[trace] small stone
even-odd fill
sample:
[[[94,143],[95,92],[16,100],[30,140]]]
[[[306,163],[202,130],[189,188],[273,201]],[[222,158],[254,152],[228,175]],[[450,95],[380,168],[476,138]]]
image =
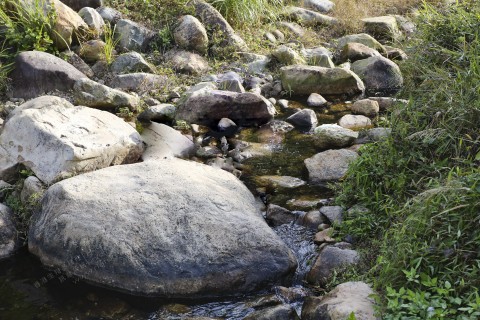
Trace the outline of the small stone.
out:
[[[280,107],[282,111],[289,109],[289,101],[285,99],[279,99],[278,101],[277,99],[277,103],[279,107]]]
[[[266,32],[264,35],[265,39],[271,42],[272,43],[276,43],[277,41],[276,37],[271,33],[270,32]]]
[[[141,54],[137,52],[128,52],[117,57],[111,64],[110,69],[113,73],[117,74],[121,74],[137,72],[144,72],[155,73],[155,68],[145,60]]]
[[[105,42],[104,42],[100,40],[89,40],[81,45],[79,51],[79,55],[84,59],[89,62],[95,62],[99,60],[104,60],[105,58],[105,46],[106,46]]]
[[[331,225],[332,224],[338,224],[342,223],[343,219],[343,215],[344,209],[340,206],[323,206],[325,207],[321,207],[319,211],[323,216],[327,218]]]
[[[316,127],[314,131],[314,142],[317,147],[322,149],[335,148],[342,148],[347,147],[352,145],[357,137],[358,137],[358,133],[352,130],[344,128],[338,125],[334,124],[323,124],[323,125]]]
[[[309,173],[309,180],[315,184],[321,184],[330,181],[338,180],[344,177],[348,169],[349,164],[357,158],[358,154],[352,151],[344,149],[338,150],[328,150],[317,154],[310,158],[305,159],[304,162]]]
[[[351,110],[354,114],[363,115],[369,117],[373,117],[377,115],[379,111],[379,106],[378,102],[373,100],[367,99],[361,99],[363,100],[358,100],[353,103],[350,108]]]
[[[372,122],[371,121],[368,117],[361,115],[346,115],[341,118],[340,119],[338,123],[341,127],[349,129],[356,130],[367,128],[372,126]]]
[[[319,211],[317,210],[311,210],[313,211],[309,211],[304,215],[296,222],[299,224],[310,229],[317,230],[319,225],[320,225],[326,221],[325,217],[321,215]]]
[[[121,18],[122,20],[122,13],[113,8],[107,7],[101,6],[103,7],[96,8],[96,10],[104,20],[109,22],[113,25],[115,25]]]
[[[120,19],[116,24],[115,32],[115,36],[118,41],[118,46],[121,48],[125,48],[129,50],[137,50],[142,51],[146,50],[150,42],[153,38],[155,34],[152,30],[150,30],[145,27],[130,20],[126,19]]]
[[[318,121],[316,115],[314,111],[310,109],[304,109],[295,113],[286,119],[286,121],[292,124],[296,127],[301,129],[305,129],[309,130],[317,125]]]
[[[209,69],[208,63],[206,59],[199,55],[191,52],[185,51],[181,51],[171,50],[165,54],[166,59],[172,66],[172,68],[180,72],[190,74],[201,74],[207,72]]]
[[[143,112],[138,115],[138,120],[143,121],[168,122],[174,121],[176,109],[174,105],[170,104],[159,104],[152,106],[148,106]]]
[[[197,51],[203,54],[207,53],[209,43],[206,30],[202,23],[196,18],[190,15],[185,15],[179,19],[178,25],[173,32],[174,39],[176,44],[180,47],[187,50],[192,50]]]
[[[307,106],[311,107],[312,108],[317,108],[325,106],[327,103],[327,102],[324,97],[317,93],[311,93],[307,100]]]
[[[345,269],[345,267],[354,265],[358,263],[360,259],[359,254],[355,250],[347,249],[343,249],[333,246],[326,246],[320,253],[312,268],[307,275],[307,281],[312,284],[317,285],[325,285],[331,278],[335,272],[340,272]]]
[[[277,29],[277,30],[272,31],[272,33],[279,42],[283,42],[285,40],[285,36],[281,31]]]
[[[332,228],[328,228],[316,233],[314,239],[314,243],[318,245],[320,244],[327,243],[334,243],[335,241],[335,239],[331,237],[332,232],[333,234],[333,230]]]
[[[293,49],[285,45],[282,45],[278,47],[272,52],[272,56],[273,56],[281,63],[285,65],[304,64],[305,60]]]
[[[23,204],[27,206],[31,204],[36,201],[40,200],[42,195],[44,191],[44,187],[43,183],[36,177],[34,176],[30,176],[24,181],[22,190],[20,196],[20,198]]]
[[[217,126],[217,127],[219,131],[224,133],[226,137],[227,136],[233,136],[236,132],[238,129],[238,127],[235,122],[230,119],[226,118],[222,118],[219,122]]]
[[[254,179],[258,185],[266,187],[275,188],[273,189],[279,188],[292,189],[300,187],[306,184],[306,182],[298,178],[289,176],[281,176],[267,175],[259,176]]]
[[[296,215],[292,212],[289,210],[277,205],[271,204],[267,207],[266,215],[266,219],[274,226],[278,226],[280,225],[292,223],[296,219]]]
[[[104,31],[105,23],[102,17],[94,8],[88,7],[83,7],[78,13],[82,18],[91,30],[97,35],[102,35]]]

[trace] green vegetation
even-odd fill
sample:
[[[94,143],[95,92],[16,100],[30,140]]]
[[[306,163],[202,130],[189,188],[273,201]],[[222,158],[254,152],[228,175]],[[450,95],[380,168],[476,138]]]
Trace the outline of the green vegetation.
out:
[[[209,2],[234,26],[239,26],[246,23],[250,23],[262,20],[260,19],[274,20],[279,16],[281,7],[282,9],[285,1],[281,0],[210,0]]]
[[[440,8],[425,3],[419,14],[417,38],[410,42],[410,59],[402,65],[407,83],[402,95],[409,96],[411,102],[406,106],[399,106],[391,113],[392,135],[389,140],[363,147],[359,160],[351,167],[339,193],[338,202],[348,207],[358,203],[370,210],[347,214],[346,221],[338,230],[339,236],[351,235],[359,246],[373,250],[377,258],[372,263],[366,276],[385,297],[381,311],[383,319],[478,319],[480,315],[480,300],[478,294],[480,283],[480,252],[478,248],[480,241],[480,173],[479,169],[480,151],[480,103],[479,97],[480,69],[480,2],[464,0],[461,4]]]

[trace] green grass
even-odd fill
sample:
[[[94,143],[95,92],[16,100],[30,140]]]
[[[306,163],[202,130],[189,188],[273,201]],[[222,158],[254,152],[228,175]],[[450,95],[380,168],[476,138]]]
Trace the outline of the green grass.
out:
[[[351,235],[362,248],[375,248],[367,276],[383,296],[382,319],[477,319],[480,314],[480,302],[477,292],[480,282],[480,253],[478,246],[480,239],[480,162],[480,102],[479,98],[480,88],[480,4],[475,1],[465,1],[457,6],[438,8],[425,4],[419,14],[417,37],[408,43],[409,60],[401,66],[407,83],[402,95],[412,101],[406,106],[398,106],[390,116],[393,133],[389,140],[364,147],[357,162],[352,165],[338,195],[338,202],[345,206],[360,204],[368,208],[370,212],[347,214],[346,221],[337,231],[340,236]]]

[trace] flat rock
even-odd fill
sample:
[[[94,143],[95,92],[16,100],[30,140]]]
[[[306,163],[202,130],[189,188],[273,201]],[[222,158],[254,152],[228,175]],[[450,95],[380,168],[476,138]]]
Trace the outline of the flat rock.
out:
[[[328,150],[317,154],[310,158],[304,160],[306,166],[309,173],[309,180],[313,183],[317,184],[332,181],[338,180],[344,177],[348,169],[349,164],[358,157],[358,153],[345,149],[338,150]]]
[[[329,26],[338,23],[337,19],[327,15],[322,14],[318,12],[299,7],[292,6],[288,6],[285,11],[285,15],[286,15],[295,21],[303,25],[308,26],[312,26],[325,25]]]
[[[0,138],[0,150],[7,155],[0,158],[0,179],[7,172],[6,168],[13,167],[17,164],[22,164],[33,171],[38,178],[46,184],[50,184],[63,178],[77,174],[102,168],[108,166],[136,162],[140,157],[144,148],[140,135],[129,125],[121,119],[110,113],[80,106],[74,106],[65,100],[57,97],[45,96],[29,101],[13,110],[4,125]]]
[[[27,99],[34,98],[48,92],[55,90],[64,91],[68,91],[72,89],[76,81],[80,79],[87,78],[87,76],[65,61],[46,52],[32,51],[26,51],[19,54],[15,60],[15,68],[11,74],[12,84],[12,96],[16,98],[22,98]]]
[[[302,310],[302,320],[316,320],[320,319],[341,320],[348,319],[354,313],[355,319],[370,320],[380,320],[375,315],[375,300],[371,297],[374,293],[370,287],[366,283],[360,282],[347,282],[339,285],[323,297],[306,297]]]
[[[349,43],[359,43],[376,50],[382,54],[386,54],[386,50],[384,46],[374,38],[370,35],[365,33],[361,33],[359,34],[355,34],[347,35],[336,40],[336,44],[337,52],[341,50]]]
[[[14,215],[12,210],[8,207],[0,203],[0,260],[4,259],[12,255],[18,249],[19,245],[18,233],[16,227],[14,220]]]
[[[74,97],[77,104],[95,108],[108,109],[115,109],[121,107],[125,107],[131,110],[136,110],[140,102],[138,97],[131,95],[119,90],[111,88],[89,79],[85,78],[86,79],[81,79],[76,82],[73,89]]]
[[[342,48],[339,54],[338,63],[351,62],[356,62],[354,61],[370,58],[368,57],[380,56],[380,54],[377,50],[363,44],[354,42],[349,42]]]
[[[327,13],[331,11],[334,7],[335,3],[329,0],[303,0],[303,6],[306,8],[317,11],[323,13]]]
[[[141,73],[134,73],[118,75],[114,77],[110,83],[110,87],[128,91],[133,91],[139,93],[145,93],[151,91],[164,89],[168,82],[168,76],[139,72]]]
[[[361,99],[363,100],[358,100],[356,101],[351,105],[350,109],[354,114],[367,116],[368,117],[372,117],[376,116],[379,112],[380,109],[377,101],[369,99]]]
[[[281,79],[284,90],[288,90],[294,95],[309,95],[312,93],[317,93],[322,95],[339,96],[345,96],[350,97],[362,94],[365,88],[361,79],[354,72],[340,68],[328,68],[312,66],[298,65],[281,67]]]
[[[177,110],[176,119],[183,120],[192,123],[214,126],[223,118],[229,118],[238,125],[245,126],[260,125],[266,123],[272,119],[275,112],[273,105],[267,100],[261,96],[251,93],[239,93],[227,91],[215,90],[211,91],[205,90],[199,90],[189,95],[183,103],[177,106]]]
[[[306,184],[306,182],[299,178],[288,176],[262,175],[264,176],[259,176],[255,178],[255,180],[259,186],[274,188],[278,188],[292,189],[297,188]]]
[[[192,52],[175,50],[171,50],[165,54],[166,60],[171,64],[172,68],[180,72],[190,74],[203,74],[209,70],[208,61],[201,56],[197,54]]]
[[[62,181],[50,187],[43,198],[41,210],[33,217],[29,233],[29,251],[39,257],[43,265],[59,268],[74,276],[99,285],[131,294],[175,298],[195,298],[218,297],[252,291],[273,283],[279,282],[294,271],[297,264],[292,253],[266,223],[256,207],[254,197],[244,185],[230,173],[201,164],[177,159],[154,161],[112,167],[81,175]]]

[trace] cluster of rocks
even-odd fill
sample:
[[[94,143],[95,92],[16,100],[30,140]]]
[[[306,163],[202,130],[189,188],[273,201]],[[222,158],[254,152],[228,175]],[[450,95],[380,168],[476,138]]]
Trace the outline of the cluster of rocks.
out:
[[[215,297],[253,291],[266,285],[288,283],[298,265],[293,253],[269,227],[293,222],[316,231],[314,241],[318,246],[318,254],[305,280],[313,285],[325,286],[334,274],[359,262],[360,257],[350,243],[335,241],[332,227],[342,222],[343,208],[325,205],[302,215],[270,202],[263,218],[257,200],[239,179],[245,159],[269,155],[288,133],[295,130],[312,141],[318,153],[298,163],[308,171],[308,182],[296,177],[268,175],[255,177],[256,188],[288,190],[342,180],[351,162],[357,158],[359,145],[386,139],[390,133],[388,128],[374,127],[380,114],[399,101],[389,96],[403,87],[403,77],[395,60],[406,58],[401,50],[383,45],[378,40],[397,40],[408,34],[410,23],[399,16],[364,18],[366,33],[344,36],[327,45],[308,49],[287,40],[280,27],[302,32],[302,26],[337,24],[328,14],[335,4],[327,0],[305,0],[302,7],[287,6],[284,15],[292,21],[278,23],[278,28],[264,36],[275,45],[269,56],[252,53],[219,12],[203,0],[193,0],[194,14],[181,17],[173,31],[176,48],[164,54],[165,61],[177,71],[202,76],[200,81],[185,90],[178,88],[164,92],[170,81],[143,55],[156,32],[123,17],[116,9],[102,6],[102,0],[51,0],[59,18],[54,31],[63,38],[55,38],[59,51],[72,46],[87,33],[94,38],[79,45],[76,53],[69,51],[62,54],[63,59],[44,52],[26,51],[17,56],[13,73],[10,108],[5,107],[0,136],[0,186],[11,189],[20,182],[18,171],[25,167],[33,173],[23,184],[17,195],[25,205],[42,198],[28,229],[28,247],[47,267],[55,267],[86,281],[133,294],[174,298]],[[375,319],[368,285],[361,283],[345,283],[323,298],[307,297],[301,319],[344,319],[352,313],[363,319]],[[0,207],[0,258],[11,256],[20,245],[14,213],[2,203]],[[209,68],[205,55],[227,46],[237,51],[240,62],[226,72],[207,75]],[[279,303],[250,314],[249,319],[294,319],[299,316],[290,306]],[[115,25],[118,53],[108,64],[103,36],[106,24]],[[320,117],[340,103],[345,114],[333,124]],[[136,116],[143,130],[113,114],[124,109]],[[260,142],[248,142],[238,138],[246,127],[254,129]],[[279,79],[267,73],[272,60],[281,65]],[[222,42],[213,44],[209,30],[221,30]],[[306,108],[298,108],[295,99],[306,99]],[[292,288],[282,287],[285,296],[294,295]],[[160,93],[166,94],[165,104],[156,99]]]

